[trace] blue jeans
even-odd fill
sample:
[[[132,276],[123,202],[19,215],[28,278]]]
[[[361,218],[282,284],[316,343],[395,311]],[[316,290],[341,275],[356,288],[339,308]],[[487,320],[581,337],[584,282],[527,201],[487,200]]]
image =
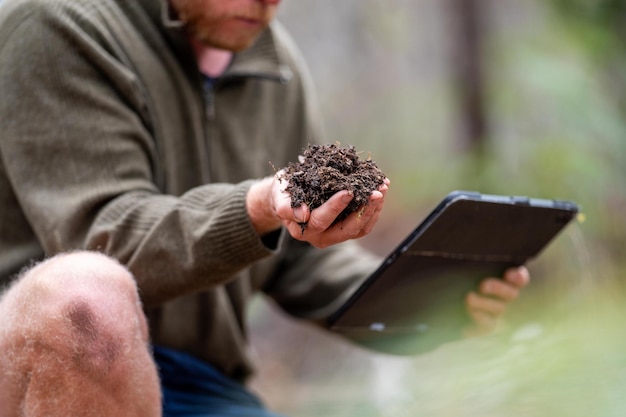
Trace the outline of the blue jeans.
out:
[[[158,346],[153,346],[153,354],[159,371],[163,396],[163,417],[283,417],[266,409],[258,398],[239,383],[225,376],[210,365],[188,354]]]

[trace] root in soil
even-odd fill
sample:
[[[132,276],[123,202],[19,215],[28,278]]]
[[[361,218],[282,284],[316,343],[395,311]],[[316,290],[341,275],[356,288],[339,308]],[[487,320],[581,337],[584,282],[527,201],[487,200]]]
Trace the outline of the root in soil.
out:
[[[309,145],[304,151],[303,155],[297,163],[292,162],[284,170],[279,179],[289,181],[285,190],[290,194],[292,207],[297,208],[304,202],[311,211],[320,206],[336,193],[343,190],[347,190],[353,195],[353,199],[340,215],[336,218],[335,223],[342,221],[350,214],[359,210],[369,203],[369,198],[372,192],[378,189],[384,183],[385,175],[371,158],[360,159],[354,146],[342,147],[338,144],[329,144],[327,145]],[[304,231],[305,225],[301,225]]]

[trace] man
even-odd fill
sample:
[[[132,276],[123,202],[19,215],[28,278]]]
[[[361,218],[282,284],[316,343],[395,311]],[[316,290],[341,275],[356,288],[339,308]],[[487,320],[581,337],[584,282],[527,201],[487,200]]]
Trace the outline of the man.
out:
[[[0,416],[152,416],[163,415],[271,415],[242,384],[254,370],[246,349],[245,306],[255,293],[264,292],[291,315],[320,322],[337,308],[359,281],[376,265],[377,259],[364,253],[352,240],[368,234],[378,219],[389,183],[374,192],[364,210],[333,226],[333,221],[352,198],[346,190],[338,193],[317,210],[292,209],[284,188],[268,168],[293,162],[307,143],[324,141],[307,71],[291,39],[273,19],[279,0],[2,0],[0,8],[0,281],[8,284],[0,301]],[[491,330],[507,305],[529,281],[526,269],[508,270],[503,280],[486,279],[477,293],[468,295],[467,306],[479,332]],[[30,269],[23,268],[47,257]]]

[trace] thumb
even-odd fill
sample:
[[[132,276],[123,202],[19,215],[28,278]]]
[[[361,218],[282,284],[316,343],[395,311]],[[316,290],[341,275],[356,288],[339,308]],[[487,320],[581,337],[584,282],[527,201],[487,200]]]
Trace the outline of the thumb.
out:
[[[295,208],[294,208],[293,212],[294,216],[294,220],[298,223],[307,223],[310,217],[310,210],[309,210],[307,205],[303,203],[299,206]]]

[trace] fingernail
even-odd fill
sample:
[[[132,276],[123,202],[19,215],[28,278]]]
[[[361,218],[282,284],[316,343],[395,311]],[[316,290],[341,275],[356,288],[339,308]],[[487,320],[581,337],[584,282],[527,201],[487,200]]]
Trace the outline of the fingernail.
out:
[[[378,191],[373,191],[370,196],[370,200],[379,200],[383,198],[383,196],[382,192]]]
[[[297,223],[301,223],[305,222],[303,209],[302,206],[300,206],[294,209],[294,219]]]
[[[349,192],[343,196],[342,197],[341,199],[342,203],[346,204],[350,203],[353,197],[353,194]]]

